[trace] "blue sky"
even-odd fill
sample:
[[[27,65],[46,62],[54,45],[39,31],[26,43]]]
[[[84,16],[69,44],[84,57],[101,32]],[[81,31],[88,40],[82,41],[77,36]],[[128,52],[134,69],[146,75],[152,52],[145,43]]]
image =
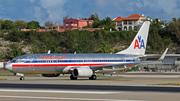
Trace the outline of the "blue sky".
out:
[[[118,16],[125,17],[129,16],[133,14],[138,14],[142,15],[143,14],[151,18],[158,18],[162,20],[166,20],[170,21],[173,17],[179,18],[180,16],[180,0],[0,0],[0,18],[5,20],[7,19],[15,21],[16,20],[24,20],[28,22],[34,20],[40,22],[41,25],[44,25],[44,22],[50,20],[56,22],[56,24],[62,24],[63,20],[63,17],[67,15],[70,17],[75,18],[86,18],[90,16],[90,14],[92,14],[96,13],[99,15],[100,19],[103,19],[108,16],[112,18],[113,19]]]

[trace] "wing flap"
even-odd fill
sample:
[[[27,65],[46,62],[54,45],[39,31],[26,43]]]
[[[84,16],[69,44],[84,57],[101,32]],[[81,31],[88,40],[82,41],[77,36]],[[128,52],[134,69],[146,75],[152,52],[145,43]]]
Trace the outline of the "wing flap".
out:
[[[94,66],[90,66],[91,69],[94,69],[104,67],[114,66],[127,65],[131,64],[134,65],[141,63],[150,63],[154,61],[142,61],[140,62],[135,62],[121,63],[114,64],[106,65],[100,65]]]

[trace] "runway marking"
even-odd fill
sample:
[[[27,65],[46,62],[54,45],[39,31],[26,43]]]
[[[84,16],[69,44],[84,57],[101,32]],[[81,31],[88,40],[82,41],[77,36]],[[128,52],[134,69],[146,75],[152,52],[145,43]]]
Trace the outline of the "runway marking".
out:
[[[84,98],[68,98],[54,97],[41,97],[27,96],[14,96],[0,95],[1,98],[24,98],[28,99],[26,98],[31,99],[43,99],[56,100],[85,100],[83,101],[89,100],[102,101],[145,101],[143,100],[127,100],[113,99],[98,99]]]
[[[121,92],[111,92],[101,91],[103,92],[97,91],[79,91],[71,90],[73,91],[66,90],[68,91],[64,91],[60,90],[62,91],[58,90],[32,90],[26,89],[28,90],[16,89],[0,89],[0,92],[29,92],[33,93],[31,92],[40,93],[74,93],[78,94],[76,93],[81,94],[106,94],[119,93],[123,93]]]

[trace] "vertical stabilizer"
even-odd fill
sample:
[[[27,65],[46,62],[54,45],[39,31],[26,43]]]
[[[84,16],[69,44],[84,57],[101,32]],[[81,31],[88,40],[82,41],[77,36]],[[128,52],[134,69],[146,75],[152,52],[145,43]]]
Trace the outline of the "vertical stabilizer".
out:
[[[132,42],[130,46],[126,49],[115,54],[122,54],[137,55],[144,55],[145,53],[147,42],[148,35],[149,31],[150,21],[145,21],[141,27],[139,31]]]

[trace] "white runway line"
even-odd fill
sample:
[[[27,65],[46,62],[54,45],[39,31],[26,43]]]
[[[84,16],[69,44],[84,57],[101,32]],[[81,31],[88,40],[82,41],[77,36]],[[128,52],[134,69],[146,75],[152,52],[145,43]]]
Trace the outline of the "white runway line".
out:
[[[0,92],[29,92],[33,93],[31,92],[38,93],[68,93],[83,94],[106,94],[119,93],[123,93],[121,92],[113,92],[101,91],[103,92],[97,91],[79,91],[71,90],[73,91],[66,90],[68,91],[56,90],[32,90],[26,89],[28,90],[16,89],[0,89]]]
[[[33,99],[43,99],[56,100],[87,100],[85,101],[89,100],[94,101],[92,100],[97,101],[145,101],[143,100],[126,100],[112,99],[98,99],[84,98],[68,98],[54,97],[40,97],[26,96],[14,96],[0,95],[1,98],[20,98]]]

